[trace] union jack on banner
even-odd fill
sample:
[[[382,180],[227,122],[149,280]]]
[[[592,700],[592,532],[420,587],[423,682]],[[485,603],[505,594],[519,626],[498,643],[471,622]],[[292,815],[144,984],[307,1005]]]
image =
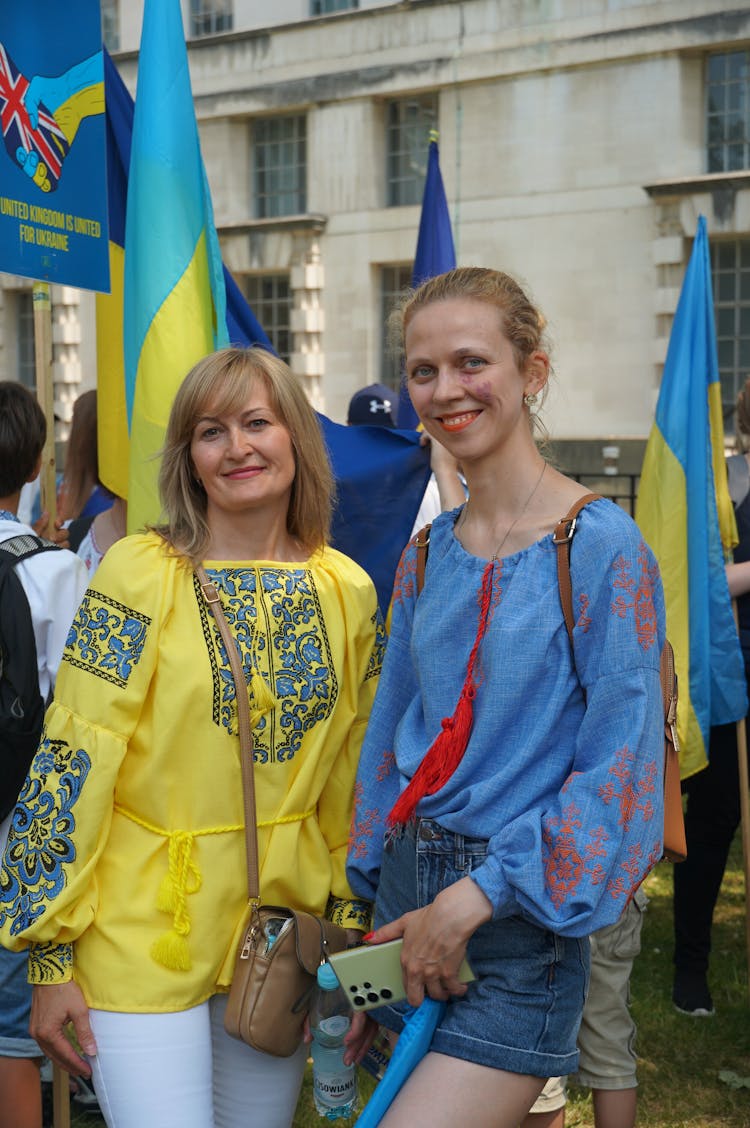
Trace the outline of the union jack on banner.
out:
[[[44,191],[55,190],[58,186],[64,159],[69,149],[68,141],[52,115],[41,102],[38,107],[38,127],[34,128],[25,105],[25,97],[30,82],[18,69],[10,58],[4,46],[0,42],[0,125],[8,154],[17,166],[23,170],[26,158],[19,154],[34,154],[38,162],[33,180]]]

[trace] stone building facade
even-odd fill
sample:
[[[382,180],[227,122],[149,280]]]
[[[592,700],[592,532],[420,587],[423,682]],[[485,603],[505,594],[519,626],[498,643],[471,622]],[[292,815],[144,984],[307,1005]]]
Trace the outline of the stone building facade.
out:
[[[351,393],[365,383],[397,380],[397,362],[385,346],[384,315],[409,276],[416,240],[429,128],[439,129],[441,162],[459,263],[498,266],[525,279],[548,319],[556,375],[543,418],[572,470],[637,470],[653,413],[671,322],[698,215],[706,214],[712,250],[721,371],[727,406],[750,371],[750,11],[711,0],[312,0],[182,0],[196,110],[224,259],[283,355],[303,379],[316,406],[341,422]],[[62,289],[54,295],[57,397],[63,409],[79,382],[91,383],[92,298]],[[25,282],[0,276],[0,376],[15,377],[24,356]],[[122,77],[135,90],[141,2],[103,0],[105,31]]]

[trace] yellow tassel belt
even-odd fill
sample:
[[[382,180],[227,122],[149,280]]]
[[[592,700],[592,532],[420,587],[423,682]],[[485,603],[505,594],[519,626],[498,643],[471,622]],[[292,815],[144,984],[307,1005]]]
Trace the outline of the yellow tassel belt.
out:
[[[168,870],[161,884],[156,902],[158,910],[172,915],[172,927],[152,944],[150,953],[155,962],[174,970],[189,971],[192,965],[187,939],[191,927],[186,898],[200,889],[203,877],[192,858],[194,840],[199,837],[244,831],[244,824],[225,825],[193,831],[169,830],[151,823],[116,803],[115,811],[152,833],[168,841]],[[307,811],[258,822],[258,829],[304,821],[315,813],[315,807]]]

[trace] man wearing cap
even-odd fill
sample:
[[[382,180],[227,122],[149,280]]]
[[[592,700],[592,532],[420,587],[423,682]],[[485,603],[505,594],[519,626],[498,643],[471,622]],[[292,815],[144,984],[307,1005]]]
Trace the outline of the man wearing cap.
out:
[[[412,536],[444,510],[457,507],[466,500],[466,492],[455,461],[440,443],[431,439],[423,432],[420,437],[421,444],[430,444],[430,463],[433,472],[427,484],[412,530]],[[347,425],[374,425],[393,429],[397,426],[395,416],[397,405],[397,394],[383,384],[371,384],[355,392],[350,401],[347,416]]]

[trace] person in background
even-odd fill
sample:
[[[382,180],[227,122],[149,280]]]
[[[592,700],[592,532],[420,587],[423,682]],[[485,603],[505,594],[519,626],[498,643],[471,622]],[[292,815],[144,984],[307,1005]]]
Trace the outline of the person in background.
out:
[[[114,498],[112,505],[92,518],[79,518],[72,522],[69,531],[71,549],[84,561],[90,579],[97,569],[107,550],[115,543],[127,534],[127,501],[113,494]]]
[[[97,394],[95,390],[89,390],[79,395],[74,404],[72,422],[66,452],[64,473],[58,496],[58,517],[63,522],[69,522],[76,518],[92,518],[112,505],[113,497],[100,481],[98,465],[97,410]]]
[[[303,1046],[289,1059],[263,1055],[225,1033],[223,1019],[238,941],[247,915],[245,834],[234,682],[226,653],[194,569],[202,560],[217,589],[246,673],[253,729],[261,898],[330,917],[359,937],[369,925],[370,906],[352,895],[344,871],[357,759],[378,676],[384,639],[374,585],[358,565],[327,545],[333,481],[319,424],[299,382],[283,362],[261,349],[224,349],[199,361],[179,388],[171,411],[159,475],[166,525],[117,541],[108,551],[73,623],[42,741],[20,798],[0,877],[0,937],[15,950],[27,947],[34,991],[32,1031],[46,1053],[74,1075],[91,1074],[107,1125],[128,1128],[149,1122],[162,1128],[248,1128],[289,1128],[307,1056]],[[81,1054],[64,1034],[72,1021]],[[44,835],[52,817],[55,835]]]
[[[683,782],[683,789],[687,795],[685,814],[687,858],[673,870],[674,972],[672,999],[677,1010],[694,1018],[714,1015],[714,1004],[708,980],[713,918],[731,844],[740,822],[740,788],[736,725],[728,724],[711,728],[707,767]],[[736,406],[736,433],[740,452],[728,459],[729,490],[735,510],[739,541],[734,551],[734,561],[726,567],[730,595],[737,603],[740,642],[744,659],[746,677],[750,694],[750,382],[748,378],[738,396]]]
[[[420,437],[421,445],[430,445],[430,464],[432,473],[427,483],[412,529],[412,536],[444,510],[453,508],[463,502],[466,496],[465,486],[455,459],[450,455],[444,445],[423,431]],[[396,428],[395,408],[397,396],[383,384],[373,384],[356,391],[350,400],[346,423],[350,426],[364,425]]]
[[[648,901],[643,889],[637,888],[619,920],[591,935],[591,976],[578,1037],[579,1069],[570,1079],[574,1084],[591,1089],[595,1128],[634,1128],[637,1116],[637,1082],[636,1027],[630,1011],[630,978],[634,960],[640,951],[643,917]],[[521,1128],[565,1128],[566,1089],[564,1076],[549,1079]]]
[[[28,955],[0,947],[0,1128],[42,1128],[41,1078],[42,1050],[30,1035],[31,988],[27,980]],[[68,551],[43,551],[17,563],[16,572],[28,600],[35,641],[40,693],[45,702],[51,696],[68,631],[86,586],[86,574],[83,564]],[[32,393],[16,382],[0,382],[0,543],[33,531],[30,525],[20,522],[17,513],[22,486],[38,476],[47,429],[44,414]],[[10,814],[0,824],[0,852],[10,832]]]
[[[433,1127],[516,1128],[550,1077],[576,1071],[576,1041],[588,981],[588,934],[616,922],[632,893],[662,854],[663,710],[658,666],[665,632],[663,595],[656,561],[630,517],[606,498],[592,502],[579,514],[570,563],[576,619],[572,653],[559,598],[554,528],[586,490],[545,462],[534,440],[533,411],[550,377],[543,318],[520,285],[504,272],[461,267],[424,283],[401,306],[406,374],[411,401],[426,431],[445,445],[466,476],[469,501],[434,518],[422,593],[416,593],[417,548],[413,540],[404,551],[395,582],[391,628],[383,669],[360,760],[347,870],[354,893],[375,902],[373,944],[403,936],[402,965],[409,1006],[418,1006],[426,995],[448,1003],[431,1045],[382,1120],[383,1128]],[[375,1009],[374,1019],[396,1032],[402,1028],[404,1003]],[[373,1019],[358,1019],[351,1045],[357,1054],[370,1035]],[[477,977],[467,988],[456,975],[465,954]]]

